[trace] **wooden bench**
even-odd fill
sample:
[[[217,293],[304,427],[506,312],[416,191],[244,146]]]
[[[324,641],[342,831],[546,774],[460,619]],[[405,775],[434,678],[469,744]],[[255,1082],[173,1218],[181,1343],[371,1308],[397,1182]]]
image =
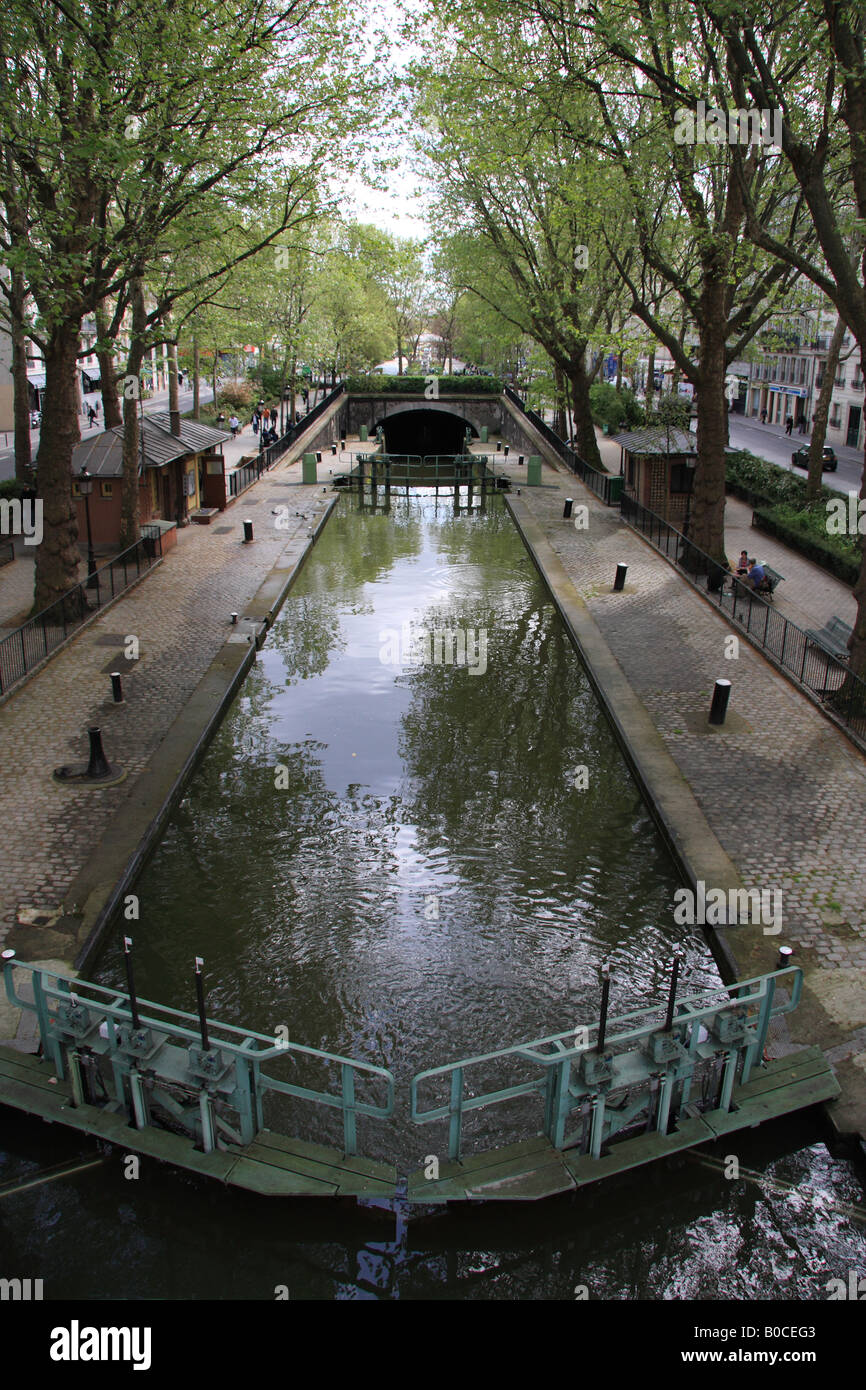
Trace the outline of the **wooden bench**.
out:
[[[841,660],[847,660],[850,654],[847,643],[853,632],[852,628],[837,616],[833,616],[825,626],[818,630],[810,630],[806,632],[807,638],[827,651],[835,657]]]

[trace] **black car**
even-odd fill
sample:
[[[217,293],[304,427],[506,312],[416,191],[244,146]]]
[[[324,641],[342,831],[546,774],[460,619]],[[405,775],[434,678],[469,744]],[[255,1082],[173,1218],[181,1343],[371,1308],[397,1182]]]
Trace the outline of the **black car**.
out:
[[[837,456],[830,445],[823,445],[822,471],[836,471],[838,465]],[[809,445],[804,445],[792,454],[792,466],[808,469],[809,459]]]

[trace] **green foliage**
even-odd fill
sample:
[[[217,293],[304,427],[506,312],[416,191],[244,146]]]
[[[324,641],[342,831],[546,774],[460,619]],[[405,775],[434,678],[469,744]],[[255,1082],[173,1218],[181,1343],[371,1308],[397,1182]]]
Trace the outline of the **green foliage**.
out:
[[[745,449],[727,455],[726,479],[729,490],[754,506],[783,504],[798,510],[806,505],[807,479],[757,457]],[[830,498],[841,495],[822,485],[819,503],[825,515],[824,503]]]
[[[28,484],[13,479],[9,479],[4,481],[0,482],[0,499],[18,499],[22,498],[28,490]]]
[[[600,427],[606,426],[611,433],[623,428],[631,428],[643,424],[645,417],[644,407],[637,401],[632,391],[625,389],[618,391],[610,383],[595,383],[588,389],[593,422]]]
[[[827,514],[824,505],[815,505],[802,510],[790,505],[781,504],[776,506],[755,508],[755,523],[760,529],[774,536],[843,581],[854,586],[860,569],[859,537],[845,534],[831,535],[826,531]]]
[[[347,389],[351,394],[424,394],[427,384],[426,376],[391,376],[383,374],[372,374],[367,376],[352,376],[347,379]],[[437,375],[439,392],[443,394],[478,395],[493,395],[502,393],[503,385],[498,378],[481,376],[459,376]]]

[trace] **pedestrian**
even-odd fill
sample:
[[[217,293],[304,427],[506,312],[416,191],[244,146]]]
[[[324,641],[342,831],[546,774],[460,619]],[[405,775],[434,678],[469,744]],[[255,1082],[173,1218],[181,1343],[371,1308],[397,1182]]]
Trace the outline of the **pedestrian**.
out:
[[[96,412],[92,404],[88,404],[87,408],[89,425],[92,427],[96,418]]]
[[[229,418],[229,426],[232,433],[232,437],[236,437],[240,429],[240,422],[235,413]]]
[[[271,428],[274,430],[276,425],[277,417],[278,413],[276,408],[274,406],[270,411]]]
[[[765,407],[760,413],[760,420],[762,424],[765,424],[767,420],[767,411]]]
[[[251,422],[254,433],[257,437],[260,424],[260,415],[257,406],[253,413]]]
[[[787,436],[791,436],[793,428],[793,417],[789,415],[786,418],[786,422],[785,431]]]

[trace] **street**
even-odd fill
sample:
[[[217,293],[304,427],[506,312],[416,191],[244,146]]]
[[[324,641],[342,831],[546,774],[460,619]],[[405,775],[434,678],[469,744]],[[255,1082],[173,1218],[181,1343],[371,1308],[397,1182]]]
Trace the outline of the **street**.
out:
[[[767,424],[733,414],[729,416],[729,442],[731,446],[746,449],[772,463],[791,469],[791,454],[809,441],[809,434],[799,435],[795,428],[791,438],[787,437],[783,427]],[[824,472],[824,482],[830,487],[843,493],[853,490],[859,494],[864,464],[863,452],[843,445],[832,443],[838,462],[837,472]],[[806,478],[805,470],[792,469],[799,476]]]
[[[14,477],[14,456],[13,437],[11,432],[1,437],[9,443],[0,450],[0,482]],[[103,431],[101,398],[98,393],[88,393],[83,400],[94,404],[99,403],[100,411],[99,417],[92,427],[88,425],[84,416],[80,417],[79,424],[81,439]],[[143,409],[146,414],[168,411],[168,391],[156,393],[153,397],[144,402]],[[193,394],[192,388],[183,387],[179,392],[179,406],[182,414],[192,408]],[[40,434],[38,429],[31,429],[32,459],[36,459],[39,443]],[[212,389],[202,383],[200,391],[200,400],[202,404],[212,399]]]

